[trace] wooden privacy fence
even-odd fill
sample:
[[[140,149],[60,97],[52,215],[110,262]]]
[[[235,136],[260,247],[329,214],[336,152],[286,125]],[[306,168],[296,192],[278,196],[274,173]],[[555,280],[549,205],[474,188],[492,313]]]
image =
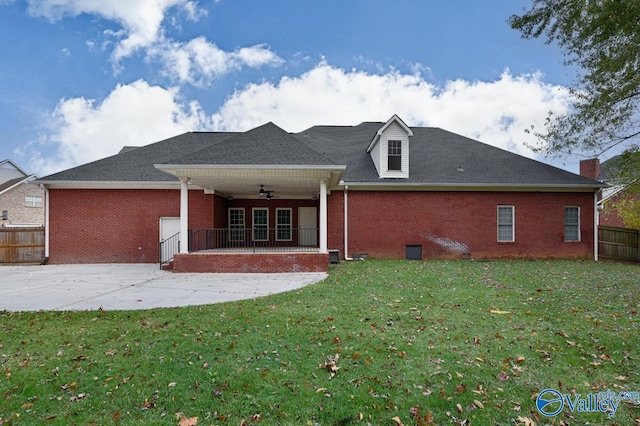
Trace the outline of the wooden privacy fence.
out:
[[[34,228],[0,228],[0,263],[41,263],[44,258],[45,234],[44,227],[36,227]]]
[[[598,247],[599,257],[603,258],[626,261],[640,262],[640,230],[602,226],[598,226]]]

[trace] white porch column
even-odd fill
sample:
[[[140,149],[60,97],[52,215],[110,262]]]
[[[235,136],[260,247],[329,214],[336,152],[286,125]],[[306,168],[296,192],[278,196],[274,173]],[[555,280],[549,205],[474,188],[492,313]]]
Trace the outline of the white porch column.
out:
[[[320,238],[319,245],[319,253],[328,253],[327,244],[327,183],[324,179],[320,184],[320,206],[319,229]]]
[[[188,209],[189,205],[188,200],[188,178],[180,179],[180,248],[179,253],[188,253]]]

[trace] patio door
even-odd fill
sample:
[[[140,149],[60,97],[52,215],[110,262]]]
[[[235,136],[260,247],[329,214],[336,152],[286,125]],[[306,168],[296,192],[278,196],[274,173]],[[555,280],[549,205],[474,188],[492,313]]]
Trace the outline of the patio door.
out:
[[[179,253],[180,234],[180,218],[172,217],[160,217],[160,228],[161,256],[160,262],[168,261],[173,258],[174,254]]]
[[[316,207],[299,207],[298,212],[298,242],[299,246],[310,246],[317,247],[317,211]]]

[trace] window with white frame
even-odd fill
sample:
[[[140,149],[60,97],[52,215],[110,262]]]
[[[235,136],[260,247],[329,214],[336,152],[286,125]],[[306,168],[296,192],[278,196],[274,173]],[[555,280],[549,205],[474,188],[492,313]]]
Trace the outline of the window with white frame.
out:
[[[497,207],[497,238],[498,242],[515,242],[515,233],[514,206],[506,206],[502,205]]]
[[[245,237],[245,213],[244,208],[229,208],[228,212],[229,232],[229,241],[244,241]]]
[[[268,241],[268,208],[253,208],[253,241]]]
[[[43,201],[41,196],[26,196],[25,199],[25,206],[28,207],[42,207],[42,203]]]
[[[276,211],[276,240],[281,241],[288,241],[292,240],[292,210],[289,208],[277,208]]]
[[[566,206],[564,212],[564,237],[565,241],[580,241],[580,208],[576,206]]]
[[[388,158],[387,169],[390,171],[402,171],[402,141],[398,140],[388,140]]]

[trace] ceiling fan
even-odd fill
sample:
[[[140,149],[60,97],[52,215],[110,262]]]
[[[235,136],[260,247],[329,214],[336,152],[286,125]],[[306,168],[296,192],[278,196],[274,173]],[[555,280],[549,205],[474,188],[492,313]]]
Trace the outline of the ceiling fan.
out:
[[[260,197],[263,197],[268,200],[275,198],[278,198],[273,195],[273,193],[275,191],[270,190],[266,190],[264,189],[264,185],[260,185],[259,194]]]

